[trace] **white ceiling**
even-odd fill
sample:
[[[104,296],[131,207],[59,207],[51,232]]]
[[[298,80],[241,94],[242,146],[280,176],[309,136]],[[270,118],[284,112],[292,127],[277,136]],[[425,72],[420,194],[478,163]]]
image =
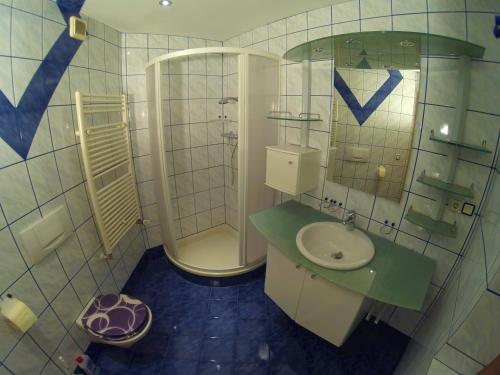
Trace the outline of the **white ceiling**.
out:
[[[123,32],[139,32],[169,34],[196,37],[217,40],[224,40],[275,20],[332,4],[344,2],[348,0],[173,0],[173,5],[166,7],[159,6],[158,0],[86,0],[82,10],[84,14],[109,25]]]

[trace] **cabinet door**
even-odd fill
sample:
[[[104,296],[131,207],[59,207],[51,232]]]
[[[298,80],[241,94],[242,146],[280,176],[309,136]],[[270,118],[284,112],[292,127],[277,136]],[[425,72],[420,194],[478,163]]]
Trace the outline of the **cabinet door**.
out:
[[[296,196],[297,185],[299,156],[293,154],[272,150],[268,150],[267,153],[266,182],[267,185],[274,188],[288,193]]]
[[[297,306],[305,274],[305,270],[285,256],[277,249],[268,244],[267,263],[265,285],[265,293],[289,316],[294,319],[296,314]]]
[[[305,328],[337,346],[341,346],[358,323],[361,316],[361,308],[364,298],[362,295],[349,291],[321,278],[307,271],[305,276],[299,303],[297,309],[296,322]]]

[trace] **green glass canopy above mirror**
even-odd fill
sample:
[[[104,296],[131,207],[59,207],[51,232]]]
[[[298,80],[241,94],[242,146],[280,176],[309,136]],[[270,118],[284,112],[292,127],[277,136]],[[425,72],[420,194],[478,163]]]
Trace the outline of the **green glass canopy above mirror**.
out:
[[[444,36],[412,32],[392,31],[374,31],[370,32],[363,32],[343,34],[318,39],[301,44],[285,52],[284,58],[291,61],[300,62],[305,60],[316,61],[335,59],[337,67],[343,67],[367,69],[420,69],[420,57],[435,56],[469,56],[473,58],[482,58],[485,49],[481,46],[465,41]]]

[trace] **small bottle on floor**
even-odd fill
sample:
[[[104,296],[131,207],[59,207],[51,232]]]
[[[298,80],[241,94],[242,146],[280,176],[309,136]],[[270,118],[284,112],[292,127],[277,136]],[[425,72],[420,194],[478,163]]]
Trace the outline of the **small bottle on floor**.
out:
[[[96,375],[100,375],[100,370],[98,366],[94,363],[90,357],[86,355],[79,355],[75,360],[77,364],[77,368],[75,370],[74,374]]]

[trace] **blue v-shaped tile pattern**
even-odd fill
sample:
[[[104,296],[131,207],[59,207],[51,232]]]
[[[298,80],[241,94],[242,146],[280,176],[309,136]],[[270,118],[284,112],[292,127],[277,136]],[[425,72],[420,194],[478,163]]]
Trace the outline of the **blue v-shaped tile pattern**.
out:
[[[495,18],[495,24],[493,29],[493,33],[495,37],[496,38],[500,38],[500,16],[498,15],[496,15]]]
[[[368,101],[364,106],[361,106],[359,102],[351,90],[336,69],[334,71],[334,86],[342,97],[360,125],[361,126],[392,92],[401,81],[403,78],[401,74],[398,70],[388,70],[389,77]]]
[[[18,106],[14,107],[6,96],[0,90],[0,137],[24,159],[26,159],[39,124],[51,98],[56,89],[59,82],[82,42],[69,37],[69,16],[78,15],[85,0],[58,0],[57,4],[66,22],[67,26],[52,47],[33,76],[22,97],[18,102]]]

